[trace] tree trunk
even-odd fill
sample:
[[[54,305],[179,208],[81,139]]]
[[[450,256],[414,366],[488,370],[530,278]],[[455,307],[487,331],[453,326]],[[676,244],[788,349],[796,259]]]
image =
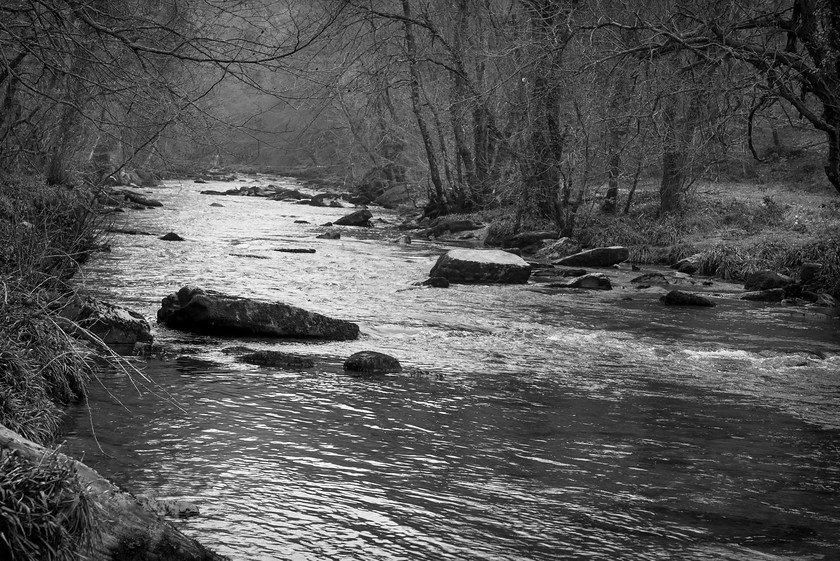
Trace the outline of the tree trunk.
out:
[[[828,133],[828,154],[826,163],[824,168],[826,176],[834,188],[840,193],[840,127],[836,130]]]
[[[677,211],[682,208],[686,187],[689,177],[689,151],[696,126],[700,100],[699,93],[695,91],[684,95],[691,95],[686,108],[680,109],[681,101],[678,94],[666,101],[667,104],[663,113],[665,132],[662,160],[662,177],[660,185],[660,210],[665,213]]]
[[[624,114],[626,106],[629,102],[630,96],[628,79],[623,73],[623,69],[615,67],[610,74],[613,84],[611,89],[607,84],[610,93],[608,123],[608,152],[609,156],[608,163],[608,187],[601,210],[606,213],[616,213],[619,186],[619,180],[622,170],[622,145],[629,126],[629,118]]]
[[[411,21],[412,15],[408,0],[402,0],[403,15],[406,17],[403,23],[410,75],[410,92],[413,109],[424,146],[430,170],[430,175],[434,190],[430,205],[435,214],[448,214],[449,210],[438,167],[437,160],[433,144],[422,110],[420,96],[420,76],[417,61],[417,48]]]
[[[133,496],[121,490],[84,464],[57,453],[58,457],[72,462],[89,499],[96,503],[96,524],[100,534],[99,539],[94,540],[91,551],[83,552],[90,561],[109,561],[116,559],[131,561],[221,561],[225,558],[210,551],[195,541],[187,537],[161,517],[148,510]],[[0,448],[15,451],[36,462],[53,452],[0,425]]]
[[[465,197],[464,203],[470,206],[474,203],[480,204],[482,202],[476,199],[476,174],[474,157],[468,145],[465,133],[464,116],[466,112],[468,95],[467,97],[465,80],[466,66],[464,62],[464,55],[462,38],[468,34],[468,24],[469,8],[466,0],[459,0],[458,5],[458,19],[453,40],[452,61],[456,70],[450,73],[452,80],[452,101],[450,107],[453,135],[455,141],[457,158],[464,170],[463,185],[459,186]]]
[[[665,213],[677,211],[682,207],[683,197],[683,187],[685,179],[684,170],[686,158],[684,151],[670,147],[666,147],[663,153],[662,160],[662,177],[660,185],[660,210]]]

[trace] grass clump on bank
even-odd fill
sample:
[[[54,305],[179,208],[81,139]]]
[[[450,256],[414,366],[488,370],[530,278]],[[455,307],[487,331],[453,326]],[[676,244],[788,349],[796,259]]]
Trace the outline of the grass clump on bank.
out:
[[[88,549],[95,535],[94,506],[88,498],[72,464],[69,460],[61,460],[54,454],[45,456],[37,463],[17,452],[3,451],[0,455],[0,559],[17,560],[70,561],[84,558],[76,552]]]
[[[83,398],[85,394],[85,386],[94,368],[92,357],[85,347],[69,337],[57,326],[43,303],[30,296],[7,291],[3,299],[0,321],[0,423],[31,440],[42,443],[50,442],[57,434],[61,420],[61,406]]]
[[[827,189],[792,187],[786,184],[705,183],[694,188],[688,196],[682,212],[665,214],[660,212],[658,186],[653,180],[640,187],[627,214],[621,212],[626,202],[626,195],[618,197],[618,212],[609,214],[599,211],[601,200],[593,199],[579,210],[573,236],[585,248],[619,245],[629,249],[631,263],[670,266],[684,258],[699,255],[699,274],[739,282],[754,271],[770,269],[796,278],[804,263],[819,263],[823,267],[809,286],[840,298],[840,201],[835,192]],[[481,211],[465,217],[490,224],[485,243],[494,247],[513,234],[526,231],[556,231],[558,227],[549,220],[531,215],[517,223],[514,207]]]

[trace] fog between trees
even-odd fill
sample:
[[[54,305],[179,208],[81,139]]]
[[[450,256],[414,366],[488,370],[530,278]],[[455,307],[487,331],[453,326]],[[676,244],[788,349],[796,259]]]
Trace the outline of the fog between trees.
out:
[[[0,7],[0,166],[7,172],[43,173],[50,182],[100,181],[119,168],[180,171],[220,164],[257,164],[287,170],[316,169],[349,185],[381,186],[406,181],[423,186],[429,193],[429,215],[512,204],[519,214],[550,218],[563,233],[572,233],[579,208],[596,200],[604,211],[619,212],[632,203],[632,194],[616,209],[617,189],[632,192],[641,177],[658,177],[662,211],[678,210],[692,181],[748,157],[764,158],[786,148],[777,133],[792,130],[825,160],[825,179],[840,192],[840,4],[831,0],[672,1],[474,0],[241,1],[225,0],[6,0]]]

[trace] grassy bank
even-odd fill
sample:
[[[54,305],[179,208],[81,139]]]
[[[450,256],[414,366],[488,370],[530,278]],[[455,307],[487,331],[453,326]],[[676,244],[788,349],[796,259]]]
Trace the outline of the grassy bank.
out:
[[[50,444],[56,436],[60,425],[63,405],[84,398],[86,382],[93,373],[94,358],[86,348],[59,328],[50,309],[54,296],[68,288],[66,284],[99,241],[102,231],[101,224],[89,207],[90,193],[82,190],[46,186],[41,180],[0,176],[0,424],[36,442]],[[89,540],[92,532],[92,518],[90,508],[73,468],[55,458],[47,457],[37,463],[4,449],[0,453],[0,556],[4,559],[76,559],[74,551]]]
[[[824,265],[817,280],[822,291],[840,297],[840,198],[831,188],[776,182],[701,182],[690,191],[683,212],[663,215],[659,212],[658,183],[650,181],[639,186],[628,213],[622,213],[627,194],[620,194],[615,215],[602,213],[597,199],[580,211],[574,237],[585,247],[620,245],[629,247],[631,263],[669,266],[681,259],[700,253],[698,274],[738,281],[756,270],[769,269],[795,277],[803,263],[816,262]],[[479,212],[471,218],[491,224],[487,243],[494,244],[515,231],[515,208]],[[550,221],[525,218],[520,230],[551,230],[555,227]]]

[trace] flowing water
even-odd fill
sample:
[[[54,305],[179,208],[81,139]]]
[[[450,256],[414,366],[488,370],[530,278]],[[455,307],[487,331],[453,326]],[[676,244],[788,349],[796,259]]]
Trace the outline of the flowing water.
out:
[[[394,244],[373,230],[343,228],[341,240],[315,239],[321,224],[350,212],[247,197],[200,196],[200,189],[224,190],[239,185],[184,182],[153,190],[164,208],[121,215],[117,225],[161,234],[174,229],[188,241],[167,243],[152,236],[115,235],[112,250],[86,267],[84,281],[92,292],[154,318],[160,299],[187,283],[268,301],[282,301],[360,324],[362,335],[358,341],[321,343],[220,339],[155,328],[156,340],[169,349],[167,357],[136,364],[144,375],[104,374],[86,406],[71,411],[64,448],[130,491],[196,502],[202,516],[174,522],[186,533],[235,560],[662,559],[836,559],[840,557],[840,324],[835,316],[807,308],[790,308],[729,301],[711,309],[668,309],[651,298],[610,298],[604,293],[565,293],[538,286],[454,286],[448,289],[411,289],[410,282],[424,279],[444,246],[433,243]],[[305,354],[315,359],[315,368],[291,370],[241,365],[222,350],[237,345]],[[342,360],[357,350],[380,350],[400,359],[405,372],[380,378],[353,378],[342,373]],[[273,250],[292,247],[316,249],[314,254],[292,254]],[[375,217],[396,221],[387,211],[375,211]]]

